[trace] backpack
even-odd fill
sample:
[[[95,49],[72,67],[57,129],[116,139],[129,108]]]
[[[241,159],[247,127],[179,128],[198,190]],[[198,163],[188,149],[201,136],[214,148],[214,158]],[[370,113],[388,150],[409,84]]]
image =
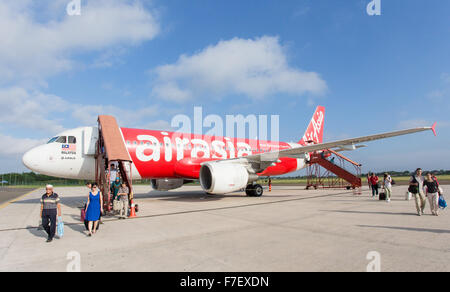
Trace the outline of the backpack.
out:
[[[408,191],[414,194],[417,194],[419,191],[419,186],[413,185],[411,185],[408,187]],[[412,181],[410,182],[414,183],[418,183],[418,182],[413,174],[412,179]]]

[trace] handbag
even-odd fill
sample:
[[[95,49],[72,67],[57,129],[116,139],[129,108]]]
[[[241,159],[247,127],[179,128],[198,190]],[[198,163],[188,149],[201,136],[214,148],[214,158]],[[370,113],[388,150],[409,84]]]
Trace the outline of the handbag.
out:
[[[118,211],[120,210],[122,206],[121,207],[121,203],[120,201],[116,199],[117,200],[113,200],[113,209],[114,211]]]
[[[80,216],[81,222],[84,222],[86,217],[86,212],[85,208],[82,208],[81,210],[81,214]]]
[[[439,199],[439,206],[441,209],[445,209],[447,206],[447,204],[443,196],[440,196]]]
[[[62,218],[63,217],[58,217],[57,232],[59,238],[62,238],[64,234],[64,224]]]
[[[412,193],[408,191],[407,191],[405,196],[405,200],[410,201],[412,197]]]

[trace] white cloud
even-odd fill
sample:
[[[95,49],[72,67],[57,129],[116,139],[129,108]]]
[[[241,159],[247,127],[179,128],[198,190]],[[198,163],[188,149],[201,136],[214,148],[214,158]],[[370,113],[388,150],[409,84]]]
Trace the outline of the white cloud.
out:
[[[254,99],[260,99],[269,95],[280,93],[295,95],[301,95],[307,93],[318,95],[323,94],[327,88],[325,81],[315,72],[307,72],[289,66],[285,50],[280,44],[277,37],[264,36],[260,38],[252,39],[235,38],[210,46],[191,56],[181,55],[176,63],[157,67],[154,71],[156,78],[153,89],[153,95],[159,98],[177,101],[186,101],[191,99],[195,96],[208,95],[212,97],[219,98],[227,94],[242,94]]]
[[[0,107],[4,113],[0,117],[0,124],[11,127],[38,130],[42,132],[54,134],[62,131],[66,128],[61,124],[70,122],[71,118],[75,119],[75,124],[82,126],[96,125],[97,120],[97,116],[101,114],[106,114],[115,116],[120,126],[135,127],[141,127],[146,126],[149,122],[149,118],[157,116],[161,109],[156,105],[134,109],[130,109],[118,106],[112,105],[78,104],[70,103],[58,96],[43,93],[39,91],[29,91],[23,88],[17,87],[0,89]],[[156,121],[158,126],[162,125],[161,121]]]
[[[18,1],[0,1],[0,78],[1,82],[27,79],[43,81],[48,76],[74,67],[73,55],[80,53],[105,49],[109,49],[114,46],[138,44],[143,41],[152,39],[158,34],[160,29],[154,12],[146,10],[138,1],[116,0],[99,0],[87,2],[83,1],[82,12],[80,16],[67,16],[65,9],[61,9],[62,0],[53,5],[46,3],[53,1],[38,2],[51,10],[54,18],[44,22],[38,22],[39,17],[32,1],[22,0]],[[108,54],[102,55],[94,66],[110,64],[105,60]],[[55,16],[54,6],[59,7],[60,16]],[[41,8],[39,11],[47,11]],[[114,57],[113,53],[108,53]]]
[[[84,125],[95,125],[97,122],[97,117],[102,114],[113,115],[117,120],[120,126],[131,127],[135,127],[147,123],[147,119],[156,115],[159,111],[158,106],[145,107],[134,110],[127,109],[116,106],[108,105],[75,105],[71,113],[73,117]]]
[[[41,140],[22,138],[17,138],[6,135],[0,134],[0,156],[6,156],[10,155],[21,154],[36,146],[37,146],[46,142],[45,139]]]
[[[15,127],[23,127],[28,129],[39,130],[47,132],[60,132],[64,129],[55,118],[51,117],[56,113],[60,113],[66,111],[68,107],[67,103],[61,98],[57,96],[45,94],[38,92],[31,92],[19,87],[11,87],[13,88],[0,89],[0,108],[2,109],[2,113],[0,116],[0,123],[4,124],[8,124]]]

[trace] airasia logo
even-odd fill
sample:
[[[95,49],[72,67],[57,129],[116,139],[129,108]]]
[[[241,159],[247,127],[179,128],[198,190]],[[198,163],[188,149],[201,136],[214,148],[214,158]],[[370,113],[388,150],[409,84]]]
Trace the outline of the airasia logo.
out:
[[[321,143],[319,136],[320,132],[321,132],[324,120],[324,115],[323,111],[318,111],[314,116],[312,120],[311,119],[311,124],[309,128],[308,127],[308,131],[303,138],[304,141],[313,141],[317,143]]]
[[[237,142],[235,146],[231,139],[225,138],[225,141],[219,140],[214,140],[209,143],[203,139],[190,139],[182,137],[173,137],[171,138],[167,132],[160,132],[163,136],[162,141],[152,135],[137,135],[138,145],[136,148],[136,156],[139,161],[144,162],[152,161],[157,162],[163,159],[167,162],[171,162],[174,158],[177,161],[184,159],[187,150],[189,158],[202,158],[223,159],[247,156],[252,154],[252,148],[248,143],[242,142]],[[161,150],[164,146],[164,151]],[[164,157],[161,157],[163,153]]]

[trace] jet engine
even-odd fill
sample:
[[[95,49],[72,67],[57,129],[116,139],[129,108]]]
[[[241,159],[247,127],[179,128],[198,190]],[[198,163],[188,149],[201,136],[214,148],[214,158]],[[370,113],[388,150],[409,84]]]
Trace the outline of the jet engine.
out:
[[[201,186],[205,192],[213,194],[223,194],[233,192],[245,188],[249,182],[255,179],[242,164],[232,163],[221,163],[209,162],[202,164],[199,177]]]
[[[187,181],[183,179],[151,179],[151,185],[154,190],[162,191],[166,191],[179,188],[189,181]]]

